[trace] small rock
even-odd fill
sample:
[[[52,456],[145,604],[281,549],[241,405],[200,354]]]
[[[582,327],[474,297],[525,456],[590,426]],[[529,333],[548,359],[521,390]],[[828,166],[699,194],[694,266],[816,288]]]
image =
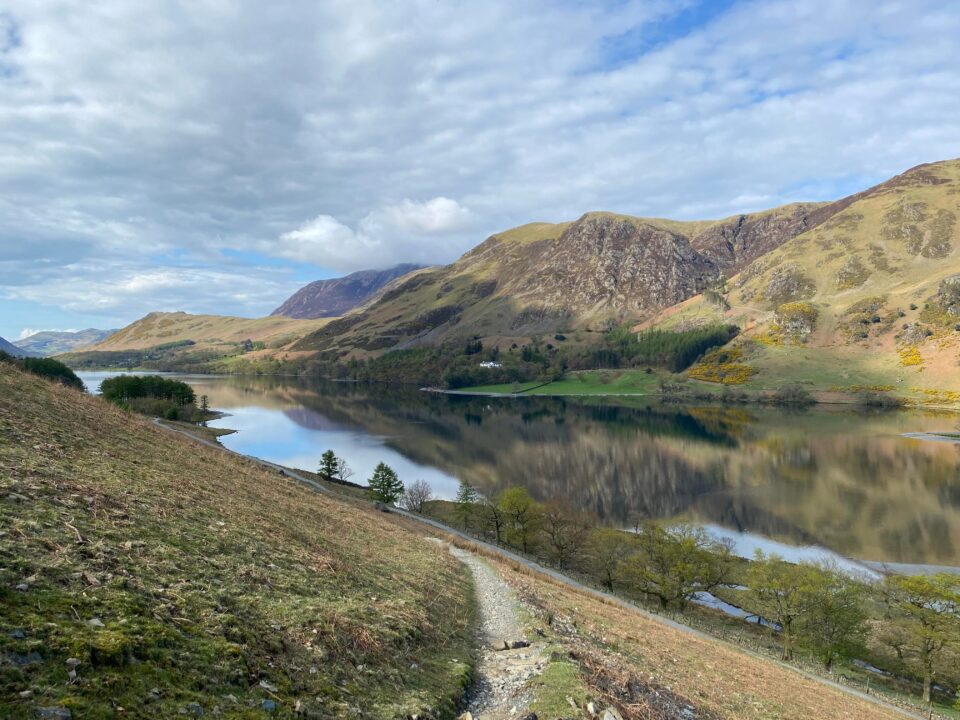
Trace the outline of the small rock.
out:
[[[160,697],[161,693],[160,689],[155,687],[156,688],[153,688],[149,691],[150,695],[151,695],[155,697]]]
[[[410,668],[412,670],[417,670],[419,667],[417,663],[411,663]]]
[[[97,628],[101,628],[105,627],[105,626],[101,619],[97,618],[93,618],[88,621],[89,626]]]
[[[606,709],[603,716],[603,720],[623,720],[616,708],[611,707]]]
[[[15,628],[9,632],[9,636],[14,639],[19,640],[26,639],[26,635],[25,631],[21,628]]]
[[[40,707],[35,710],[35,716],[43,720],[71,720],[72,716],[71,712],[69,709],[61,707]]]
[[[101,584],[99,580],[91,572],[86,571],[82,573],[83,580],[89,585],[95,587]]]
[[[274,713],[277,709],[277,703],[271,699],[263,699],[261,702],[261,708],[267,712]]]
[[[467,711],[463,713],[458,717],[458,720],[473,720],[473,717],[471,712]]]
[[[309,669],[309,674],[314,675],[318,674],[318,668],[315,666],[311,666]]]
[[[80,665],[81,661],[77,658],[68,658],[65,663],[69,669],[74,669]]]
[[[500,639],[493,642],[491,647],[495,651],[510,650],[510,643],[505,640]]]
[[[29,585],[25,583],[21,583],[17,585],[16,584],[15,589],[18,591],[25,592],[29,589]]]
[[[203,708],[198,702],[192,702],[187,704],[186,709],[187,713],[199,717],[203,716],[204,712]]]
[[[236,696],[232,694],[227,694],[223,696],[225,700],[227,700],[234,704],[236,704],[239,702]]]
[[[538,716],[534,713],[530,713],[524,717],[523,720],[538,720]]]
[[[277,687],[263,680],[259,681],[259,687],[272,693],[277,693]]]
[[[524,640],[517,640],[510,643],[510,649],[517,649],[529,647],[530,644]]]
[[[18,696],[22,699],[28,699],[33,696],[33,691],[28,689],[20,692]]]
[[[594,703],[591,701],[587,703],[586,709],[591,717],[596,717],[598,713],[597,714],[597,709]]]

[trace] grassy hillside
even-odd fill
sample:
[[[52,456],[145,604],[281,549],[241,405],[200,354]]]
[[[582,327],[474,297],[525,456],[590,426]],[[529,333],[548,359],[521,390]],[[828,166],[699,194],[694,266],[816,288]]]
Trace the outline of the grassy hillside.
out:
[[[331,717],[389,717],[446,708],[465,680],[472,654],[473,603],[468,578],[455,560],[384,515],[321,497],[246,461],[198,445],[95,399],[0,365],[0,627],[0,717],[32,717],[37,707],[64,707],[80,718],[197,716],[259,717],[275,703],[282,716]]]
[[[232,364],[241,360],[252,364],[296,358],[296,354],[285,351],[290,344],[330,322],[328,318],[303,320],[274,316],[254,319],[224,316],[187,314],[183,312],[165,313],[154,312],[147,315],[83,351],[64,354],[61,359],[74,367],[152,367],[158,369],[228,370]]]
[[[717,321],[736,322],[746,331],[731,344],[738,356],[725,358],[728,363],[750,366],[757,372],[745,382],[748,388],[771,389],[793,380],[825,392],[866,388],[939,404],[955,404],[960,398],[958,355],[960,348],[960,228],[956,223],[960,207],[960,160],[918,167],[859,195],[827,222],[798,236],[750,264],[730,281],[725,298],[699,296],[664,312],[645,326],[676,328]]]
[[[138,349],[143,349],[162,344],[188,340],[200,343],[239,343],[248,339],[255,342],[260,341],[275,347],[285,344],[298,336],[323,326],[328,320],[303,320],[274,316],[254,319],[211,315],[197,315],[180,312],[167,313],[152,313],[120,330],[101,342],[91,346],[91,350],[108,351]]]
[[[435,345],[480,336],[489,347],[526,343],[538,335],[568,334],[571,346],[590,345],[595,334],[626,320],[644,317],[712,286],[727,273],[830,215],[821,204],[796,204],[760,213],[721,220],[688,222],[633,217],[604,212],[588,213],[572,223],[531,223],[492,236],[450,265],[425,270],[396,282],[370,304],[333,322],[293,345],[296,350],[325,352],[327,357],[343,359],[381,354],[385,350]]]
[[[496,562],[499,571],[535,610],[538,621],[551,626],[550,638],[571,661],[584,670],[585,691],[603,702],[616,701],[640,718],[699,717],[738,720],[891,720],[904,716],[849,695],[767,660],[749,655],[731,645],[690,634],[639,614],[518,569],[509,563]],[[696,705],[696,716],[682,708]]]

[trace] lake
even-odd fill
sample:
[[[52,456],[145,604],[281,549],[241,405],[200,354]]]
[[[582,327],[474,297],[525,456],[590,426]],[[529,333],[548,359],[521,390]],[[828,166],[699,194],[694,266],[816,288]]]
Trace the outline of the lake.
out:
[[[759,547],[793,557],[835,556],[879,563],[960,566],[960,445],[903,437],[908,432],[953,431],[960,417],[953,413],[929,411],[863,412],[841,406],[794,411],[762,407],[664,404],[653,398],[502,398],[451,396],[404,388],[360,386],[287,377],[184,376],[199,395],[208,394],[211,407],[229,414],[210,424],[239,431],[220,439],[228,448],[292,467],[315,470],[322,452],[330,447],[356,471],[353,480],[364,483],[380,460],[392,466],[405,483],[424,478],[439,496],[451,498],[462,478],[489,495],[512,485],[524,485],[538,500],[560,497],[591,511],[608,524],[626,527],[643,518],[686,520],[707,526],[714,534],[731,538],[744,556]],[[79,373],[91,389],[104,374]]]

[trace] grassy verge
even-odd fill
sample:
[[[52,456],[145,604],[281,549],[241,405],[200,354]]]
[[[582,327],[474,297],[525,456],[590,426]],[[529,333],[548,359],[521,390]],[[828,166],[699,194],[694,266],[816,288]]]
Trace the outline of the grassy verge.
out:
[[[254,464],[175,435],[103,401],[0,367],[0,717],[32,717],[40,707],[63,707],[82,718],[167,717],[204,713],[230,717],[262,716],[265,710],[308,717],[394,717],[417,712],[449,717],[472,669],[475,610],[468,573],[455,560],[391,517],[317,495]]]
[[[532,395],[643,395],[657,393],[659,389],[659,381],[662,375],[656,372],[648,373],[644,370],[628,369],[626,370],[600,370],[571,373],[561,379],[546,384],[540,383],[528,383],[515,386],[508,384],[494,385],[464,388],[458,391],[464,393],[514,393]]]

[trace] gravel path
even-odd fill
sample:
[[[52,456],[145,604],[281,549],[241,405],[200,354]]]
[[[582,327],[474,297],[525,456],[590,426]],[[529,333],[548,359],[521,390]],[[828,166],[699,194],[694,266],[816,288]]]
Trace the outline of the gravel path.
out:
[[[469,567],[473,573],[481,617],[481,626],[478,639],[482,643],[476,683],[472,690],[467,709],[476,720],[505,720],[525,717],[533,698],[532,693],[527,687],[530,680],[541,673],[546,663],[543,642],[535,642],[526,647],[504,649],[504,644],[527,643],[521,619],[521,604],[507,584],[483,561],[470,553],[452,546],[450,552]]]

